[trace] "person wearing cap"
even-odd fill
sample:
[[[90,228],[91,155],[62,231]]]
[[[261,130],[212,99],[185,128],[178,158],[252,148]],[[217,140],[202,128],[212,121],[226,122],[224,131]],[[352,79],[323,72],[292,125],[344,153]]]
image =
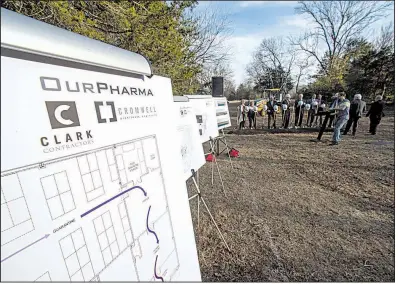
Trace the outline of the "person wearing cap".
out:
[[[318,103],[316,98],[316,94],[313,94],[311,99],[308,102],[311,106],[310,110],[308,111],[307,122],[307,126],[311,127],[314,120],[315,114],[318,107]]]
[[[282,127],[286,129],[287,129],[289,124],[290,118],[290,98],[291,98],[290,94],[287,94],[282,102]]]
[[[339,100],[339,94],[337,93],[332,96],[332,103],[330,104],[329,109],[335,109],[337,107]],[[329,120],[329,124],[328,126],[330,129],[333,125],[334,127],[335,115],[330,115]]]
[[[268,129],[270,129],[271,125],[271,119],[273,122],[273,128],[276,128],[276,123],[275,116],[276,116],[274,107],[276,106],[276,103],[273,96],[270,96],[270,100],[267,102],[267,106],[268,124]]]
[[[340,92],[339,95],[339,103],[337,107],[335,108],[337,111],[336,117],[336,121],[331,145],[338,145],[341,140],[341,134],[340,132],[343,127],[347,122],[349,118],[350,102],[346,97],[346,96],[345,92]]]
[[[351,127],[353,124],[352,135],[355,136],[358,123],[358,121],[366,110],[366,103],[360,99],[362,99],[362,98],[361,94],[355,94],[354,99],[351,103],[349,116],[349,120],[348,121],[345,129],[343,135],[347,135]]]
[[[370,125],[369,132],[373,135],[375,135],[378,124],[380,124],[381,118],[385,116],[385,115],[383,111],[385,103],[384,102],[381,95],[377,95],[374,102],[372,103],[370,108],[366,116],[370,118]]]
[[[304,111],[305,105],[303,101],[303,94],[299,94],[297,100],[295,100],[295,105],[294,103],[295,111],[295,127],[299,126],[300,127],[301,127],[304,114]]]

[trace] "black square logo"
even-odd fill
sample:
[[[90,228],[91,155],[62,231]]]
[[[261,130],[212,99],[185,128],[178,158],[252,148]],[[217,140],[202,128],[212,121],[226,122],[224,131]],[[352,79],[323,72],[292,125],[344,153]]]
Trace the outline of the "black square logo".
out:
[[[64,128],[80,126],[80,123],[75,102],[69,101],[45,101],[46,105],[50,122],[52,129]]]

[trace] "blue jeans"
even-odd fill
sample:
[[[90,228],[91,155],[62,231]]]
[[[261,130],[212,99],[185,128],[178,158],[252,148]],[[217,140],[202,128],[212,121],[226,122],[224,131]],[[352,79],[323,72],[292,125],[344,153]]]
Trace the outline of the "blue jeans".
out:
[[[333,135],[332,141],[335,142],[340,142],[341,138],[341,130],[346,123],[347,123],[348,119],[347,117],[341,117],[343,118],[338,118],[338,120],[336,122]]]

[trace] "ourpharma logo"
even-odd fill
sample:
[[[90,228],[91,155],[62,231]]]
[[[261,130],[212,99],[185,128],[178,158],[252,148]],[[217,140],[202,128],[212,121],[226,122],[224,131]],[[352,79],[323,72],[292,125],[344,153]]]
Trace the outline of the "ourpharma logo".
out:
[[[49,118],[52,129],[72,127],[80,126],[80,123],[75,102],[69,101],[45,101]]]
[[[116,122],[117,121],[116,112],[114,104],[114,102],[107,101],[104,106],[104,102],[94,102],[96,112],[97,116],[98,123]],[[108,116],[109,121],[107,121],[107,115],[105,114],[105,110],[106,108],[111,111],[111,117]]]

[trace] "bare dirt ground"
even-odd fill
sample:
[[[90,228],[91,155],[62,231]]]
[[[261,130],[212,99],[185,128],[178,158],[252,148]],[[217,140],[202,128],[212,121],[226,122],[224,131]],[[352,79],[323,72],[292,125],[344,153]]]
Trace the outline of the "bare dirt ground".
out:
[[[197,225],[197,201],[191,201],[191,208],[203,281],[357,281],[394,281],[394,222],[394,148],[394,111],[390,109],[379,126],[377,136],[367,135],[368,119],[362,117],[356,138],[344,135],[341,145],[332,147],[325,143],[314,143],[309,140],[317,137],[317,133],[285,134],[268,134],[261,130],[244,131],[237,134],[227,135],[228,142],[240,151],[240,157],[233,160],[233,170],[227,156],[222,154],[218,159],[226,191],[224,198],[219,178],[215,174],[215,185],[211,187],[211,163],[207,163],[200,171],[200,185],[204,196],[232,251],[227,251],[202,206],[199,229]],[[236,126],[236,104],[230,104],[233,126]],[[324,133],[323,140],[331,141],[331,133]]]

